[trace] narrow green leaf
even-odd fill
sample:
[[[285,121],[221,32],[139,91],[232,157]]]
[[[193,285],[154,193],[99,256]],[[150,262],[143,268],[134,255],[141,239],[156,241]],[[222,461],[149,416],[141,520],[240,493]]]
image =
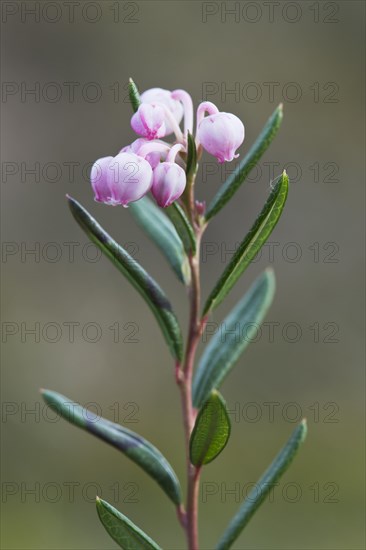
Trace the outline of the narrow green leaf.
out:
[[[180,281],[187,285],[190,280],[190,271],[188,259],[184,250],[182,241],[173,224],[167,216],[165,212],[174,206],[174,204],[163,212],[163,210],[154,204],[155,203],[146,196],[140,200],[130,204],[129,210],[139,225],[150,237],[158,247],[167,259]]]
[[[193,382],[193,403],[196,408],[201,407],[213,389],[218,389],[227,375],[238,360],[256,333],[259,326],[263,320],[273,300],[275,289],[275,278],[272,270],[268,269],[256,279],[248,291],[222,323],[206,347],[200,360]]]
[[[197,170],[197,153],[195,141],[194,137],[188,131],[187,144],[188,149],[187,153],[186,172],[187,180],[190,180]]]
[[[187,254],[194,253],[196,252],[196,238],[192,227],[182,207],[175,201],[172,205],[166,208],[165,212],[175,226],[176,230],[180,237],[183,243],[184,248]]]
[[[286,444],[260,479],[241,505],[238,512],[233,518],[216,547],[216,550],[228,550],[238,537],[251,518],[267,496],[272,488],[289,467],[306,435],[307,431],[307,426],[305,418],[295,429]]]
[[[207,300],[204,309],[204,315],[218,306],[231,289],[265,243],[279,220],[287,198],[289,181],[285,170],[273,183],[272,190],[261,212],[246,236],[233,256]]]
[[[194,465],[199,467],[209,463],[215,459],[222,451],[225,447],[230,437],[231,426],[225,403],[221,395],[217,391],[213,391],[200,410],[197,416],[190,440],[190,460]]]
[[[124,550],[161,550],[159,546],[147,535],[130,520],[107,502],[97,497],[96,500],[97,513],[101,522],[112,539]]]
[[[129,98],[134,112],[136,112],[141,104],[141,100],[139,92],[137,87],[133,80],[130,77],[128,86]]]
[[[283,115],[283,107],[281,103],[276,109],[268,120],[257,139],[241,162],[239,164],[237,168],[228,178],[220,188],[207,209],[206,216],[207,221],[220,211],[231,198],[245,180],[248,175],[258,162],[269,146],[277,133],[282,121]]]
[[[163,490],[176,505],[180,504],[182,499],[180,485],[176,475],[168,462],[158,449],[146,440],[137,434],[117,424],[96,415],[61,394],[48,390],[41,390],[43,398],[49,407],[62,417],[71,423],[94,435],[119,450],[139,466],[158,483]]]
[[[188,132],[187,139],[187,153],[182,155],[186,162],[186,186],[180,200],[186,207],[189,212],[192,205],[190,203],[191,199],[191,189],[195,179],[195,175],[197,171],[198,167],[197,160],[197,153],[195,141],[193,136]]]
[[[124,275],[146,301],[156,318],[159,324],[164,336],[173,356],[176,360],[181,361],[182,357],[182,337],[180,328],[176,317],[172,309],[171,305],[164,292],[151,276],[118,244],[111,237],[87,211],[77,201],[70,197],[68,197],[69,206],[74,217],[81,227],[89,237]]]

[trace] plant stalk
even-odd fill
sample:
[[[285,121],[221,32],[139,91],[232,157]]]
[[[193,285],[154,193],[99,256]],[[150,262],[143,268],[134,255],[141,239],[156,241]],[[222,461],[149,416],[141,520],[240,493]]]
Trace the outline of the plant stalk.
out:
[[[200,312],[200,299],[201,295],[200,280],[200,259],[199,254],[200,242],[204,228],[195,223],[194,216],[195,207],[193,185],[191,185],[188,204],[189,204],[190,215],[196,235],[197,246],[195,255],[190,254],[189,261],[191,276],[191,282],[189,290],[190,306],[190,312],[186,350],[183,365],[177,367],[176,376],[177,382],[180,388],[181,395],[186,446],[187,476],[187,499],[185,517],[181,523],[186,532],[187,541],[189,550],[199,550],[198,531],[198,504],[200,469],[191,464],[189,447],[190,439],[196,416],[196,412],[192,403],[192,380],[196,351],[207,319],[201,319]]]

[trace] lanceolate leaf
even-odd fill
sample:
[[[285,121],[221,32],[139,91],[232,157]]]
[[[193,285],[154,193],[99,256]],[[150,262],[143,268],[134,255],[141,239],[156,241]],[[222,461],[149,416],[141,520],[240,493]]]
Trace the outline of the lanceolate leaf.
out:
[[[183,209],[176,201],[173,204],[164,210],[174,225],[183,243],[186,253],[189,254],[192,252],[194,254],[196,250],[196,240],[195,236],[194,231]]]
[[[160,287],[150,275],[118,244],[111,237],[87,211],[75,200],[68,196],[69,205],[72,213],[76,220],[89,237],[105,254],[132,284],[145,300],[154,314],[160,326],[166,341],[175,359],[180,361],[182,357],[182,337],[179,325],[170,303],[165,294]]]
[[[83,429],[116,448],[137,464],[149,475],[155,480],[174,503],[178,506],[181,502],[181,491],[179,482],[171,466],[159,450],[146,440],[137,434],[115,423],[99,417],[61,394],[48,390],[41,390],[42,396],[49,407],[71,423]]]
[[[174,226],[163,210],[155,205],[147,196],[138,201],[131,203],[129,209],[136,221],[145,231],[159,248],[165,256],[181,282],[187,285],[190,280],[190,272],[188,260],[183,247],[183,244]]]
[[[276,225],[282,212],[288,193],[288,177],[285,171],[273,183],[272,190],[262,210],[257,219],[233,256],[207,300],[204,309],[204,315],[218,306],[265,243]]]
[[[224,400],[218,392],[213,391],[199,412],[196,419],[195,425],[190,438],[190,459],[193,464],[198,467],[207,464],[215,459],[222,451],[225,447],[230,437],[231,425]]]
[[[221,324],[205,349],[199,363],[193,382],[193,403],[196,408],[201,407],[213,389],[218,389],[225,378],[237,361],[251,340],[256,334],[259,326],[263,320],[272,302],[275,290],[275,278],[272,270],[268,269],[262,275],[258,277],[245,295]]]
[[[245,180],[250,172],[258,162],[269,146],[276,134],[281,124],[283,116],[283,108],[281,103],[268,120],[259,136],[237,168],[228,178],[219,190],[208,207],[206,215],[207,220],[211,218],[220,211],[231,198]]]
[[[187,180],[190,180],[197,170],[197,153],[195,141],[193,135],[188,132],[187,144],[188,146],[187,156],[186,171]]]
[[[233,518],[216,547],[216,550],[228,550],[238,537],[253,515],[265,499],[276,483],[289,467],[306,435],[307,431],[306,419],[304,419],[294,430],[289,440],[257,483],[240,507],[238,512]]]
[[[137,87],[133,80],[130,77],[128,87],[129,96],[132,107],[135,113],[137,111],[141,103],[141,100],[139,92]]]
[[[191,189],[194,182],[194,177],[196,172],[198,168],[197,159],[197,153],[195,141],[192,135],[188,131],[187,142],[186,167],[186,181],[187,183],[184,192],[181,197],[181,201],[185,204],[188,210],[189,210],[192,205],[190,205],[191,193]]]
[[[97,497],[96,502],[97,512],[100,520],[108,533],[123,550],[161,550],[159,546],[147,535],[130,520],[107,502]]]

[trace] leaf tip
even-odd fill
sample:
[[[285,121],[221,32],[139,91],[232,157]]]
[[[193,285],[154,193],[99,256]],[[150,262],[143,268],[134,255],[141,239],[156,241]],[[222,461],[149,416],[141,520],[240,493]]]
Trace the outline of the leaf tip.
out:
[[[280,185],[281,183],[285,185],[285,187],[288,187],[289,183],[289,178],[286,169],[284,169],[280,177]]]
[[[280,126],[282,122],[284,113],[284,106],[282,102],[281,101],[274,112],[274,116],[277,126]]]
[[[271,303],[273,299],[276,288],[276,280],[275,273],[272,267],[269,266],[264,270],[263,275],[263,279],[267,289],[268,299],[269,303]]]
[[[308,428],[307,421],[306,417],[305,419],[304,417],[300,423],[300,426],[302,430],[302,441],[304,440],[307,434]]]
[[[75,200],[71,195],[67,194],[65,195],[69,205],[71,207],[77,204],[76,198]]]
[[[270,266],[268,266],[264,271],[264,273],[267,278],[268,279],[274,282],[275,282],[275,274],[274,269]]]
[[[48,401],[46,400],[50,397],[51,391],[49,390],[44,388],[40,388],[40,393],[45,401]]]

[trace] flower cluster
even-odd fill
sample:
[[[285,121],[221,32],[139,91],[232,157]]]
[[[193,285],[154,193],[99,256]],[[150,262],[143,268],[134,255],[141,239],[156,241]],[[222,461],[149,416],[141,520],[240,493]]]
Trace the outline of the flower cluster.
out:
[[[131,202],[137,201],[150,191],[160,207],[167,207],[181,196],[186,186],[186,176],[184,158],[186,158],[188,133],[193,134],[193,104],[190,95],[183,90],[170,91],[158,88],[154,88],[144,92],[141,96],[141,103],[131,119],[131,127],[140,137],[131,144],[125,147],[114,157],[110,156],[99,159],[94,164],[91,171],[91,181],[96,201],[111,205],[121,205],[126,207]],[[202,154],[203,148],[220,162],[231,161],[238,156],[235,152],[244,141],[244,127],[239,118],[232,114],[219,111],[213,103],[207,101],[201,103],[197,110],[195,139],[198,156]],[[161,139],[174,134],[175,138],[174,143],[169,143]],[[183,118],[184,131],[179,127]]]

